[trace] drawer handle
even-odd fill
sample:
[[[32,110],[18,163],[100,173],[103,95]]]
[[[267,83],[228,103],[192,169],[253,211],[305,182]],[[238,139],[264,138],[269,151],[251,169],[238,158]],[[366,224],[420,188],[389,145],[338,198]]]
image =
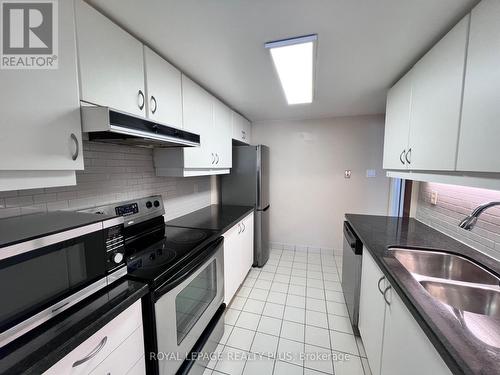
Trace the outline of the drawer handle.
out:
[[[219,164],[219,157],[218,153],[214,154],[216,155],[216,164]]]
[[[212,164],[216,163],[215,162],[215,154],[213,153],[211,153],[212,159]]]
[[[384,290],[383,295],[384,299],[387,305],[391,305],[391,304],[388,300],[386,296],[387,291],[391,289],[391,286],[390,285]]]
[[[239,235],[242,231],[242,228],[240,223],[238,223],[238,233]]]
[[[243,233],[246,229],[246,227],[242,221],[243,230],[242,231]]]
[[[73,363],[72,367],[76,367],[88,361],[97,355],[104,347],[107,341],[107,336],[105,336],[95,348],[85,357]]]
[[[378,289],[381,294],[383,294],[384,293],[381,288],[380,285],[381,281],[385,279],[385,276],[382,276],[379,280],[377,286],[378,284]]]

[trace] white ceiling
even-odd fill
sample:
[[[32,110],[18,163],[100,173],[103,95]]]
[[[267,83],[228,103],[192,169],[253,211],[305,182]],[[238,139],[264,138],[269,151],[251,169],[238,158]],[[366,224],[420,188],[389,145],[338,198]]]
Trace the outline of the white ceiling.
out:
[[[386,90],[473,6],[478,0],[165,0],[88,0],[95,6],[149,45],[211,92],[253,121],[276,119],[312,118],[381,113],[385,112]],[[319,40],[314,103],[288,107],[269,54],[263,47],[265,42],[317,32]]]

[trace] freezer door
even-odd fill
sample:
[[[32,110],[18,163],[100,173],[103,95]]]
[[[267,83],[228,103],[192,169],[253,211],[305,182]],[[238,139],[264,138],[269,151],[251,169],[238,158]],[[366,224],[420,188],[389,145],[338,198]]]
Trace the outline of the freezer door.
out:
[[[262,145],[258,145],[257,148],[257,207],[255,208],[262,210],[269,206],[270,202],[269,193],[269,147]]]
[[[270,222],[269,218],[270,212],[270,207],[268,206],[263,210],[255,210],[254,237],[254,266],[260,267],[264,266],[269,258],[269,238]]]
[[[233,148],[233,163],[230,175],[223,175],[221,178],[221,200],[222,204],[233,205],[243,205],[256,207],[257,203],[257,146],[238,146]]]

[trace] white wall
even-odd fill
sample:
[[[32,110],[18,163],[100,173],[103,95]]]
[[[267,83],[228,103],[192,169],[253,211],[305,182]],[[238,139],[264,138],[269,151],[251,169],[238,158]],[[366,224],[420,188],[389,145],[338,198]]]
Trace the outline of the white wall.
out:
[[[388,207],[389,181],[382,169],[384,122],[384,116],[359,116],[316,120],[281,121],[254,123],[252,131],[252,143],[270,146],[270,180],[271,226],[270,241],[274,242],[327,248],[342,249],[342,225],[345,213],[357,213],[386,215]],[[374,178],[366,178],[366,169],[375,169],[378,175]],[[344,169],[352,169],[351,179],[344,179]]]

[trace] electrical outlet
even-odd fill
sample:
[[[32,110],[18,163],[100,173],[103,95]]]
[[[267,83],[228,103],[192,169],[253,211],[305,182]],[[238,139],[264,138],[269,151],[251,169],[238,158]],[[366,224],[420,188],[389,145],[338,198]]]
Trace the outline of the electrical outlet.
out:
[[[351,177],[352,171],[350,170],[345,170],[344,174],[344,178],[346,179],[350,179]]]
[[[438,199],[438,195],[437,191],[432,191],[431,194],[431,198],[430,198],[432,206],[433,205],[437,205]]]

